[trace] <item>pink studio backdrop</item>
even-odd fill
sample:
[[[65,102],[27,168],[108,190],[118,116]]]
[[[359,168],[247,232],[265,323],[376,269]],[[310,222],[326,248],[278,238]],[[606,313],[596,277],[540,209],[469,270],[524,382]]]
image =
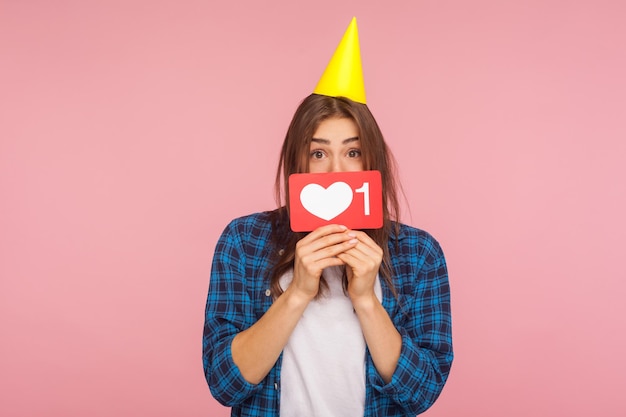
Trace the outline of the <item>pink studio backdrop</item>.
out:
[[[201,367],[201,331],[213,247],[223,227],[233,217],[274,207],[272,184],[279,146],[296,104],[311,91],[353,14],[358,18],[369,103],[398,159],[410,213],[405,211],[404,221],[434,233],[446,251],[453,294],[455,361],[448,385],[428,416],[624,416],[623,388],[626,384],[626,287],[622,253],[626,236],[626,145],[626,7],[622,1],[369,1],[265,2],[157,1],[1,1],[0,13],[0,416],[225,416],[230,413],[211,398]]]

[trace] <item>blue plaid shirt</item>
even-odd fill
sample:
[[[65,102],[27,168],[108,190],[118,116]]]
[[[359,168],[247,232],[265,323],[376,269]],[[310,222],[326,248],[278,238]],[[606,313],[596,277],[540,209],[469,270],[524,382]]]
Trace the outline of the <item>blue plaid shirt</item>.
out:
[[[370,355],[366,351],[366,383],[365,416],[413,416],[427,410],[438,397],[447,379],[453,359],[451,332],[450,296],[446,264],[442,250],[436,240],[426,232],[401,224],[397,238],[390,239],[389,246],[394,275],[393,280],[399,297],[395,297],[382,279],[383,305],[402,337],[402,350],[397,367],[390,383],[386,384],[377,372]],[[216,245],[207,300],[203,341],[203,361],[206,379],[213,395],[221,404],[232,407],[232,416],[279,416],[281,356],[262,383],[252,384],[244,379],[232,359],[230,347],[235,335],[253,325],[268,309],[272,303],[269,287],[269,274],[273,252],[280,250],[271,244],[271,223],[267,212],[254,214],[234,220],[225,229]]]

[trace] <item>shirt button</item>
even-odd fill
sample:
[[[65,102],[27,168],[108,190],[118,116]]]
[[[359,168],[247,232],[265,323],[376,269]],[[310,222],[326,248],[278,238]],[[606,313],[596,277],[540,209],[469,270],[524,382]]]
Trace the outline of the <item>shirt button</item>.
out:
[[[278,390],[278,383],[275,383],[274,386],[275,390]]]
[[[271,294],[271,293],[270,289],[266,289],[265,294],[265,296],[269,297]]]

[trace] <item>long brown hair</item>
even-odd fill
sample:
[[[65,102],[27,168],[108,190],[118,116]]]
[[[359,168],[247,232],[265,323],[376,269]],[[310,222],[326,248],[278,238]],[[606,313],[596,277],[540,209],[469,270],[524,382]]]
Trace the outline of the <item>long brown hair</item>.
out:
[[[274,265],[270,273],[270,284],[272,295],[276,298],[283,292],[278,281],[284,273],[293,268],[296,243],[306,234],[291,232],[289,225],[289,200],[288,179],[291,174],[308,172],[308,165],[311,140],[320,123],[329,118],[348,118],[354,121],[358,129],[364,170],[377,170],[381,172],[382,181],[384,225],[381,229],[367,230],[368,235],[384,250],[380,273],[395,296],[395,291],[393,283],[388,243],[391,235],[396,234],[393,226],[399,219],[399,205],[395,162],[376,121],[366,105],[341,97],[334,97],[312,94],[303,100],[297,109],[290,124],[283,143],[276,175],[275,186],[276,199],[280,208],[272,213],[274,247],[278,248]],[[327,286],[323,276],[320,282],[320,295]],[[344,290],[348,287],[344,271]]]

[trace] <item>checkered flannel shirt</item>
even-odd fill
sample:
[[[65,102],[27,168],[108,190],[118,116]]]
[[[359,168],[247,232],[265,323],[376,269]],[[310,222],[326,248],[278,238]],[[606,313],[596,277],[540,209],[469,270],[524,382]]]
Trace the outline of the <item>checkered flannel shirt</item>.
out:
[[[450,294],[445,258],[438,242],[426,232],[401,224],[397,236],[390,238],[389,247],[394,275],[393,280],[398,296],[394,296],[385,281],[381,280],[384,307],[402,337],[402,348],[397,367],[390,383],[386,384],[377,372],[370,355],[366,352],[366,383],[365,416],[414,416],[428,409],[438,397],[447,379],[453,359],[451,332]],[[261,384],[252,384],[246,381],[233,361],[230,346],[235,335],[251,326],[268,310],[272,303],[268,273],[271,268],[272,252],[281,249],[272,246],[269,213],[264,212],[233,220],[226,228],[217,242],[212,267],[206,308],[203,341],[203,360],[205,376],[213,396],[222,404],[232,407],[232,416],[279,416],[281,356]]]

